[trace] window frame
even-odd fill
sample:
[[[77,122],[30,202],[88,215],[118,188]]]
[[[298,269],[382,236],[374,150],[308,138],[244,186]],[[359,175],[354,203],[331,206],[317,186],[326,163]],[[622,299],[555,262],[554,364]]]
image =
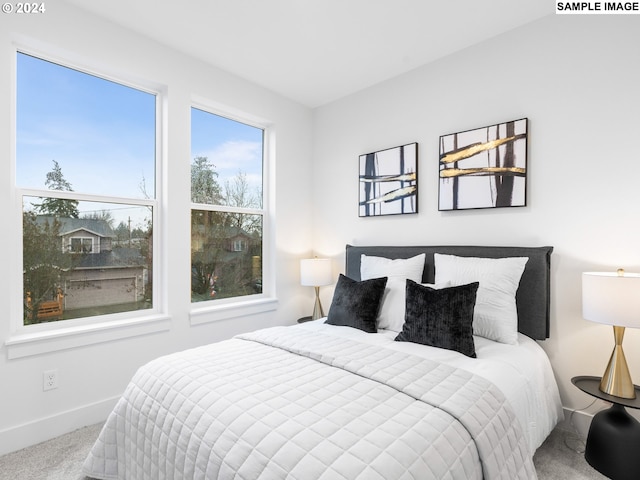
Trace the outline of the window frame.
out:
[[[262,293],[200,302],[190,302],[190,325],[197,325],[277,310],[278,304],[274,269],[275,243],[272,233],[272,224],[274,217],[274,206],[275,190],[273,182],[272,168],[275,156],[275,127],[272,122],[211,101],[205,98],[194,95],[190,104],[189,117],[191,119],[191,109],[196,109],[256,128],[261,129],[263,133],[262,158],[262,208],[243,208],[221,205],[212,205],[189,202],[189,218],[194,210],[261,215],[262,219]],[[189,155],[189,166],[193,161],[191,149]],[[191,269],[191,254],[188,261]],[[191,248],[191,238],[189,244]]]
[[[239,239],[235,239],[234,241],[233,239],[233,247],[232,251],[237,252],[242,252],[244,249],[244,244],[243,240]]]
[[[95,239],[91,237],[86,237],[78,236],[76,237],[70,237],[69,252],[73,254],[82,253],[87,253],[91,254],[96,253],[95,250],[94,243]],[[89,249],[85,251],[85,244],[88,240],[89,245]],[[74,249],[74,243],[79,243],[79,249]],[[63,253],[64,251],[64,245],[63,243]]]
[[[13,359],[50,352],[168,330],[171,326],[167,311],[165,262],[155,257],[153,263],[153,307],[149,309],[29,325],[23,323],[22,281],[23,261],[23,198],[33,196],[152,207],[153,242],[153,252],[161,252],[164,236],[163,219],[166,213],[160,211],[164,196],[164,169],[166,164],[165,135],[166,87],[152,82],[143,82],[123,74],[113,73],[102,65],[95,65],[85,59],[71,59],[68,55],[62,56],[52,51],[34,47],[24,42],[14,43],[12,67],[11,144],[12,203],[10,207],[14,213],[16,229],[12,246],[19,254],[13,256],[9,274],[20,281],[12,282],[11,298],[16,299],[10,306],[10,336],[5,342],[8,358]],[[147,199],[109,196],[21,187],[17,183],[17,94],[18,56],[21,53],[150,94],[155,95],[155,191],[154,199]]]

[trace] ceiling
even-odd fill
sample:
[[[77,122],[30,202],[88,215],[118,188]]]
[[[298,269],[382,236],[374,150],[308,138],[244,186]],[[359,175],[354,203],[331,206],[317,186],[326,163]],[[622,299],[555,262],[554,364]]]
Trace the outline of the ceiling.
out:
[[[166,45],[251,81],[309,107],[320,106],[547,15],[554,13],[553,3],[547,0],[192,0],[184,1],[132,0],[66,0],[71,4],[110,20]]]

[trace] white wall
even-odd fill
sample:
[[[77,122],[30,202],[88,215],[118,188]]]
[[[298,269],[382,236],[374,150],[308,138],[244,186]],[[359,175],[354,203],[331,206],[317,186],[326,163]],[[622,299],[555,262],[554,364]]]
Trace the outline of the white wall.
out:
[[[612,328],[585,321],[581,315],[581,272],[596,269],[613,270],[621,266],[630,271],[640,271],[640,156],[637,145],[640,129],[640,30],[636,16],[557,16],[553,15],[318,109],[315,113],[314,192],[314,250],[333,257],[337,266],[342,266],[344,244],[457,244],[555,246],[552,258],[552,315],[551,338],[541,344],[550,356],[565,408],[583,408],[592,400],[569,383],[573,375],[602,375],[613,346]],[[524,117],[529,117],[528,207],[519,208],[448,212],[438,212],[438,139],[442,135]],[[419,142],[419,213],[415,215],[358,219],[358,155],[411,142]],[[640,384],[640,332],[628,330],[624,344],[633,378]],[[330,302],[331,290],[323,289],[323,302]]]
[[[167,221],[162,242],[168,249],[162,251],[168,280],[168,312],[170,316],[170,331],[13,360],[8,359],[4,343],[10,335],[10,306],[21,300],[10,295],[14,281],[5,268],[0,280],[0,454],[34,443],[82,426],[103,420],[135,370],[145,361],[166,353],[230,337],[235,333],[265,326],[294,323],[312,303],[312,292],[299,286],[298,260],[311,253],[311,222],[306,214],[311,208],[311,159],[312,111],[236,77],[171,50],[61,2],[55,2],[43,15],[0,15],[0,202],[5,208],[0,209],[3,241],[0,251],[0,265],[9,266],[20,250],[21,231],[9,206],[14,204],[12,188],[12,146],[14,132],[12,112],[15,54],[15,42],[39,48],[48,53],[113,74],[162,85],[168,93],[167,112]],[[277,213],[272,232],[276,250],[275,267],[278,274],[276,288],[279,305],[275,312],[190,327],[189,304],[190,223],[189,219],[190,157],[189,111],[192,94],[272,123],[276,131],[275,185],[277,191],[275,206]],[[42,371],[58,368],[59,389],[42,392]]]

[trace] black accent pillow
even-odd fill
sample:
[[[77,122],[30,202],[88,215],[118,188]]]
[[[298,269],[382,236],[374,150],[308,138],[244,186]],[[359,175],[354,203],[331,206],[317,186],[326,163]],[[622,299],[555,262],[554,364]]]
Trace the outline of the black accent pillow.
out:
[[[340,274],[335,289],[331,305],[325,323],[340,326],[347,326],[359,329],[369,333],[377,333],[377,328],[376,322],[385,289],[387,277],[376,278],[362,281],[357,281]]]
[[[407,279],[406,286],[406,297],[405,320],[402,331],[396,336],[395,340],[417,343],[456,351],[472,358],[476,358],[472,326],[474,309],[479,282],[439,289],[432,289]]]

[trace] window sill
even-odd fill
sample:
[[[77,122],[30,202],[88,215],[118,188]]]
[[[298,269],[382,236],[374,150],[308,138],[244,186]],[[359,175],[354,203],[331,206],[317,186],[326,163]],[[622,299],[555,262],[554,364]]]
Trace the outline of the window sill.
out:
[[[11,336],[5,343],[8,359],[14,359],[62,350],[84,346],[170,330],[170,318],[165,315],[156,315],[156,316],[99,323],[90,325],[62,328],[34,333],[18,334]]]
[[[220,321],[250,315],[262,313],[276,310],[278,305],[278,299],[271,297],[244,301],[243,302],[223,303],[210,304],[204,307],[196,308],[192,308],[190,315],[191,325],[196,325]]]

